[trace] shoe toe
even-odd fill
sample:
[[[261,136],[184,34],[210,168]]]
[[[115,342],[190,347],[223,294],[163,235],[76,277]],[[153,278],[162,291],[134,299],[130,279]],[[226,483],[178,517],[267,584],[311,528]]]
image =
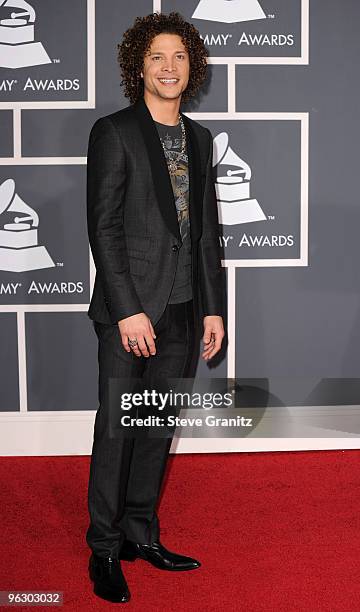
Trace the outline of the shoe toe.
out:
[[[193,559],[190,558],[179,565],[185,569],[193,569],[197,568],[201,566],[200,562],[194,559]]]

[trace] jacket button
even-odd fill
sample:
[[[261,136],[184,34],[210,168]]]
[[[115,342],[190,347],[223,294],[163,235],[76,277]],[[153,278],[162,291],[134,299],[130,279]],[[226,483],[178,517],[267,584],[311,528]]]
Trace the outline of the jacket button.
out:
[[[178,251],[178,246],[179,245],[175,244],[173,245],[172,246],[172,251],[174,252]]]

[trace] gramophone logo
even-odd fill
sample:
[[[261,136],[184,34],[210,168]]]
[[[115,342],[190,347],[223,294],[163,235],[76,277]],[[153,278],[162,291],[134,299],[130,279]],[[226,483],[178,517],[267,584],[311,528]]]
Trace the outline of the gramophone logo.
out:
[[[11,222],[0,225],[0,270],[12,272],[21,272],[52,267],[56,267],[46,248],[38,245],[38,234],[39,218],[36,212],[21,199],[15,192],[15,183],[13,179],[7,179],[0,186],[0,220],[2,215],[11,218]],[[20,213],[24,216],[16,216],[12,218],[12,213]]]
[[[250,198],[250,190],[251,170],[248,164],[237,155],[229,145],[229,138],[227,132],[221,132],[214,138],[213,167],[222,165],[233,166],[238,169],[233,170],[229,169],[225,176],[218,176],[215,184],[218,206],[219,222],[224,225],[234,225],[258,221],[266,220],[266,216],[263,212],[256,198]]]
[[[262,19],[266,19],[266,16],[258,0],[200,0],[191,18],[211,21],[215,21],[225,23],[234,23]]]
[[[0,0],[0,13],[4,7],[20,9],[20,12],[11,12],[9,18],[0,19],[0,66],[6,68],[21,68],[25,67],[51,63],[51,61],[41,42],[35,42],[35,38],[34,25],[36,17],[35,11],[31,5],[24,0]]]

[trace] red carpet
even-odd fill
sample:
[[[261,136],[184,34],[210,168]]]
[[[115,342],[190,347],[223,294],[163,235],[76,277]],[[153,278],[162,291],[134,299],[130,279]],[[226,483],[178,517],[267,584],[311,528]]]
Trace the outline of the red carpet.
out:
[[[171,612],[202,611],[283,612],[352,612],[360,609],[360,500],[359,450],[314,452],[199,455],[177,455],[170,458],[166,485],[159,512],[163,543],[170,548],[199,558],[203,566],[192,572],[162,572],[139,560],[134,563],[122,562],[132,595],[131,603],[117,605],[104,602],[94,596],[87,575],[88,551],[84,538],[87,525],[86,495],[89,457],[15,458],[0,458],[1,487],[0,500],[2,531],[0,565],[0,590],[60,590],[64,592],[64,609],[69,611],[118,609]],[[26,611],[40,608],[21,607]]]

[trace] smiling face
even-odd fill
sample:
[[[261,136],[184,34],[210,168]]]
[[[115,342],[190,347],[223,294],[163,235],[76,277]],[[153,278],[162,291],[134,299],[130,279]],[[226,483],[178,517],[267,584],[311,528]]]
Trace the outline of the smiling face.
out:
[[[151,43],[150,48],[144,58],[143,72],[141,72],[144,82],[144,96],[160,98],[166,100],[170,100],[179,98],[188,85],[190,69],[189,55],[179,35],[163,33],[154,37]]]

